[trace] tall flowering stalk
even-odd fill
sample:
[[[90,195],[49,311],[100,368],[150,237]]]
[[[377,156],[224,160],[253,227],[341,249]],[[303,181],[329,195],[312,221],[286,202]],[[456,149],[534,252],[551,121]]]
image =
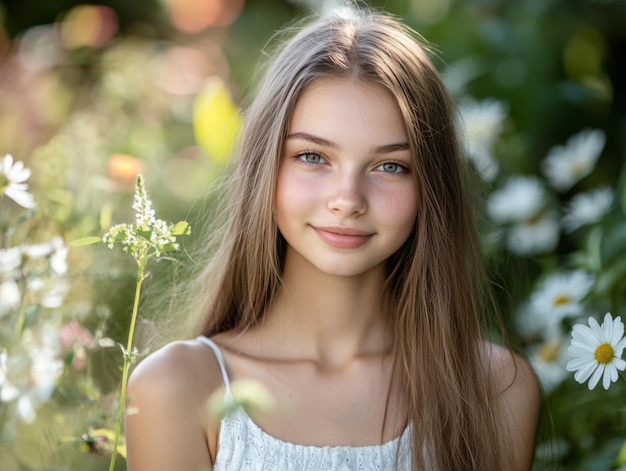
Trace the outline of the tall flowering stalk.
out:
[[[135,223],[115,225],[108,230],[102,238],[87,238],[74,242],[75,246],[86,245],[98,242],[103,242],[112,250],[117,243],[121,244],[123,251],[133,256],[138,266],[136,287],[128,338],[126,346],[119,345],[122,351],[124,360],[118,412],[115,431],[112,455],[109,470],[114,470],[119,444],[122,424],[124,416],[128,375],[130,367],[137,357],[137,349],[132,345],[137,317],[142,284],[147,275],[145,269],[148,262],[153,257],[158,258],[165,254],[180,249],[176,236],[190,234],[190,228],[186,220],[171,225],[160,219],[156,218],[151,202],[146,191],[143,178],[141,174],[137,176],[133,207],[136,213]]]

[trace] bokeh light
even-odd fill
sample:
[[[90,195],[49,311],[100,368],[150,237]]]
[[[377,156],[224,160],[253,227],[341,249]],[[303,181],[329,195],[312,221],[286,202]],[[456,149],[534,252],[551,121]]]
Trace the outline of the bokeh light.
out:
[[[197,33],[211,26],[226,26],[230,24],[238,17],[242,10],[244,5],[244,0],[166,0],[166,5],[173,25],[179,30],[186,33]]]
[[[118,30],[118,21],[117,16],[113,10],[106,6],[84,5],[80,5],[71,9],[60,24],[60,35],[63,45],[68,49],[76,49],[84,46],[93,47],[100,47],[106,44],[114,37]]]

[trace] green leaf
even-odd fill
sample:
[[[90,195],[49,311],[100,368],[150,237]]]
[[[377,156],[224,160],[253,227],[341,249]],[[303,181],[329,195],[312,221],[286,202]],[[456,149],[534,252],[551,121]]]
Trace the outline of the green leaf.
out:
[[[623,253],[626,251],[626,223],[622,222],[615,225],[608,230],[602,242],[602,257],[605,264],[615,259],[623,257]]]
[[[602,296],[605,296],[609,294],[626,279],[626,258],[622,258],[604,267],[602,272],[597,280],[595,289],[596,293]]]
[[[136,228],[135,231],[138,236],[148,241],[150,241],[151,240],[152,230],[143,230],[139,228]]]
[[[626,440],[622,445],[616,459],[615,464],[619,466],[621,466],[626,465]]]
[[[102,242],[102,238],[98,237],[87,237],[78,239],[72,241],[70,245],[73,247],[78,247],[95,244],[96,243],[100,243]]]
[[[180,221],[175,224],[171,226],[169,228],[172,235],[176,236],[181,235],[189,235],[191,234],[191,230],[189,224],[185,221]]]

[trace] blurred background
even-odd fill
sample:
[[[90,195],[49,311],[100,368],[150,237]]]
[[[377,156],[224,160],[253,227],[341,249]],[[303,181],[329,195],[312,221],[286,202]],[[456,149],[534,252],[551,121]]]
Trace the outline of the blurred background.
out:
[[[225,169],[241,114],[255,85],[254,71],[265,56],[268,43],[277,30],[306,15],[341,10],[345,2],[326,0],[117,0],[97,2],[0,0],[0,158],[8,154],[32,171],[26,183],[36,205],[11,197],[8,162],[0,173],[0,351],[0,467],[3,471],[108,469],[111,438],[101,431],[112,428],[121,362],[116,342],[125,343],[135,286],[136,265],[131,258],[102,246],[68,248],[69,242],[85,236],[101,236],[111,225],[132,220],[132,197],[136,173],[143,173],[157,216],[168,221],[188,220],[193,230],[179,259],[207,236],[194,227],[211,211],[212,197],[206,190]],[[565,371],[571,326],[590,317],[626,315],[626,0],[386,0],[367,3],[399,16],[435,46],[434,61],[459,105],[459,128],[478,181],[479,223],[486,260],[514,345],[532,362],[544,386],[545,403],[534,469],[597,470],[626,468],[626,386],[622,377],[606,392],[600,385],[591,392]],[[166,291],[178,275],[169,263],[153,264],[141,308],[138,345],[145,349],[155,320],[173,311]],[[125,469],[123,458],[115,469]]]

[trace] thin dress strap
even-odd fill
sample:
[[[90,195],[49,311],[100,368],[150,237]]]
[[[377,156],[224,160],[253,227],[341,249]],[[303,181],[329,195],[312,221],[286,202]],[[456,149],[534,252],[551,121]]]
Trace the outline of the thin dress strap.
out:
[[[225,388],[226,397],[231,397],[230,381],[226,370],[225,361],[222,353],[218,345],[214,341],[210,339],[205,336],[199,336],[195,339],[208,346],[212,349],[214,353],[221,371],[222,376]]]

